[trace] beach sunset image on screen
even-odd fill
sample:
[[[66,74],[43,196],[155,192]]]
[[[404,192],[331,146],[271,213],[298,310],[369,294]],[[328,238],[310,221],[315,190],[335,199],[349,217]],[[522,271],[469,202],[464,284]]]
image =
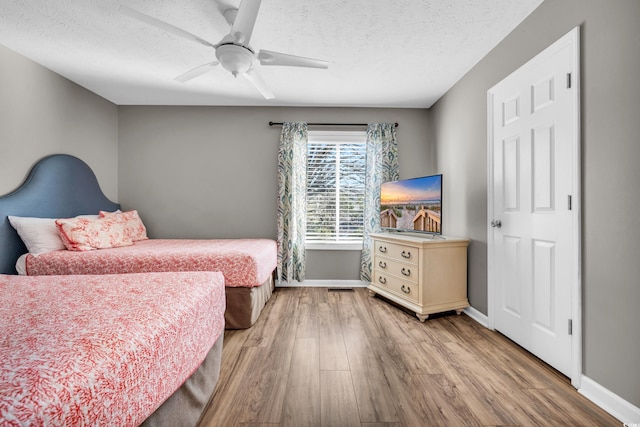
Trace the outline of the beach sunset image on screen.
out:
[[[388,182],[381,184],[380,220],[382,228],[406,231],[415,231],[441,234],[442,185],[442,175],[433,175],[424,177]]]

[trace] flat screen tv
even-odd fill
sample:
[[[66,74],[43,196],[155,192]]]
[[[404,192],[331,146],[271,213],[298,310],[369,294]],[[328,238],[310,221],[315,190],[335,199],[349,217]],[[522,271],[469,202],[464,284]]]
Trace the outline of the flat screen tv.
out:
[[[442,174],[382,183],[380,190],[381,195],[380,212],[381,227],[386,230],[418,232],[436,234],[442,234],[441,214],[442,210]]]

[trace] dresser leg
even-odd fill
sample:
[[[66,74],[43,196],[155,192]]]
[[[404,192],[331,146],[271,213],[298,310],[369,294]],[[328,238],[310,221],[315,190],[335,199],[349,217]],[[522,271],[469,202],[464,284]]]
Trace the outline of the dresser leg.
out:
[[[369,289],[368,291],[368,295],[371,297],[374,297],[376,294],[373,290]]]
[[[463,311],[462,309],[459,309],[455,310],[457,315],[460,315]]]
[[[416,313],[417,318],[422,322],[425,322],[426,320],[429,316],[427,313],[427,315],[423,315],[419,314]]]

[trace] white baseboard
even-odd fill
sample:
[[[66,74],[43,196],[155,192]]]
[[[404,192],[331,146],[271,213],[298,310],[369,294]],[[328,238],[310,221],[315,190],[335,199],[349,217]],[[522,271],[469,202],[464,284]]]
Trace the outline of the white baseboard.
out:
[[[470,306],[465,309],[464,308],[464,313],[483,326],[487,328],[488,328],[488,316],[487,316],[471,306]]]
[[[578,392],[622,422],[626,425],[640,425],[640,408],[637,407],[609,390],[591,379],[583,375],[581,378],[580,385]]]
[[[276,287],[317,287],[340,288],[345,288],[366,287],[370,284],[368,282],[357,280],[306,280],[302,282],[295,281],[289,282],[276,282]]]

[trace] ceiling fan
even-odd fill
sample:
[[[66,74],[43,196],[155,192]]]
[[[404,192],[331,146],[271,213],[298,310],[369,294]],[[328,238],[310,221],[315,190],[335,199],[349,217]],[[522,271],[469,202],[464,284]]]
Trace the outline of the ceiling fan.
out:
[[[329,65],[327,61],[265,50],[255,51],[249,44],[260,6],[261,0],[241,0],[239,8],[225,10],[224,17],[231,26],[231,31],[216,44],[210,42],[182,29],[123,5],[119,6],[121,13],[145,23],[182,37],[199,43],[214,49],[217,60],[196,67],[174,78],[181,82],[185,82],[204,74],[218,65],[220,65],[235,76],[242,75],[260,92],[265,99],[273,99],[274,95],[257,72],[255,68],[257,62],[264,66],[290,66],[327,69]]]

